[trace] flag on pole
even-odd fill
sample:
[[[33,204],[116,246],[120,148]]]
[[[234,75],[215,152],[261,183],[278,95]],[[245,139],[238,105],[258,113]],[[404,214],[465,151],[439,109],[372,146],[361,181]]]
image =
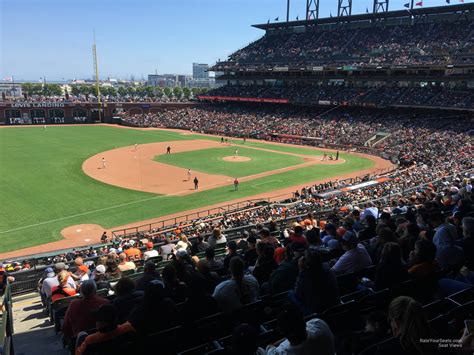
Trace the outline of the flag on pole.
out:
[[[418,2],[414,5],[419,6],[423,6],[423,1],[419,1],[421,2]]]
[[[279,17],[277,17],[273,20],[275,21],[279,21]]]
[[[409,7],[410,9],[410,3],[406,3],[405,2],[404,7],[408,9]]]
[[[450,4],[450,0],[446,0],[446,3],[449,4]]]

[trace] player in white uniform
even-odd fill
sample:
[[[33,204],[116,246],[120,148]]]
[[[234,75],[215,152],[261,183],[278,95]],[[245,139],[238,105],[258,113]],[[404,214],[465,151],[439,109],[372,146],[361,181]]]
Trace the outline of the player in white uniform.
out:
[[[192,173],[191,169],[188,168],[187,173],[187,180],[190,181]]]
[[[102,168],[105,169],[106,167],[106,162],[105,158],[103,158],[101,159],[102,163]]]

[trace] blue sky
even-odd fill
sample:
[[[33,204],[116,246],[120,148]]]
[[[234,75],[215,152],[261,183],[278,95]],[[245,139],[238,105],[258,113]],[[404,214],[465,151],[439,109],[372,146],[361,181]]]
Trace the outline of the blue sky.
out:
[[[136,78],[155,72],[162,73],[191,73],[192,62],[213,63],[261,36],[263,32],[249,25],[257,23],[264,23],[278,16],[282,21],[285,17],[286,0],[0,0],[0,79],[14,75],[16,80],[37,80],[44,76],[49,80],[55,80],[92,77],[93,69],[91,47],[95,27],[101,77],[129,78],[132,73]],[[337,14],[337,0],[321,0],[321,17]],[[292,0],[291,18],[303,18],[306,0]],[[361,13],[372,6],[372,0],[354,0],[354,13]],[[391,9],[400,9],[407,0],[390,0]],[[445,0],[424,0],[424,6],[436,6],[445,4]],[[452,4],[460,0],[451,0]]]

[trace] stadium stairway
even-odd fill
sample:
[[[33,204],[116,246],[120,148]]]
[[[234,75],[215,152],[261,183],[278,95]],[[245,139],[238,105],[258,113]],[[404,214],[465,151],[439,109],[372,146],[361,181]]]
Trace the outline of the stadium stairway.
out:
[[[44,354],[53,355],[67,355],[68,353],[62,346],[61,338],[54,332],[54,325],[50,323],[48,314],[45,312],[38,294],[32,293],[14,299],[13,306],[14,333],[13,337],[14,349],[16,355],[40,355]]]

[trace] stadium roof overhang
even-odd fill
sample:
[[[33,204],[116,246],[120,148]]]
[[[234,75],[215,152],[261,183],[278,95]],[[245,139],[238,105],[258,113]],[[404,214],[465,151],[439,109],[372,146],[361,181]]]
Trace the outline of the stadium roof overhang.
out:
[[[311,26],[325,24],[332,24],[363,21],[375,21],[383,19],[416,17],[428,15],[461,13],[474,11],[474,3],[469,3],[467,4],[462,4],[424,8],[409,9],[377,13],[370,13],[339,17],[322,18],[315,20],[304,20],[284,22],[279,22],[253,25],[253,27],[258,28],[263,30],[280,29],[303,26]]]

